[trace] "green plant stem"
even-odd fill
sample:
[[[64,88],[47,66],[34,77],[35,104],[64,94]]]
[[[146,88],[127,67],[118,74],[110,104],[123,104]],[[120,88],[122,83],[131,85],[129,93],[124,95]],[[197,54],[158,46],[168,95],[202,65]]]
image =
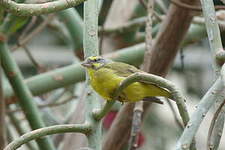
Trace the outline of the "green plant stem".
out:
[[[115,93],[119,92],[126,88],[126,87],[132,83],[137,82],[142,82],[149,83],[149,84],[153,83],[160,87],[168,89],[171,92],[172,96],[176,102],[180,115],[183,121],[184,125],[186,125],[189,120],[189,117],[187,109],[185,104],[185,100],[183,96],[176,87],[173,83],[159,76],[153,75],[154,74],[140,73],[136,73],[131,75],[127,78],[127,79],[121,82],[121,86],[115,91]]]
[[[219,26],[217,22],[215,10],[213,1],[209,0],[201,0],[203,15],[204,15],[207,32],[210,46],[211,52],[213,56],[214,61],[213,66],[215,73],[217,77],[220,75],[220,70],[221,68],[216,56],[218,52],[223,50],[223,48],[220,33]],[[223,113],[220,113],[217,121],[212,128],[212,137],[211,135],[208,139],[208,144],[213,147],[213,149],[217,150],[221,139],[220,133],[221,132],[223,131],[225,118]],[[219,106],[215,105],[215,107],[217,110]],[[223,108],[222,111],[223,112],[225,111],[225,108]]]
[[[1,0],[0,3],[5,9],[11,13],[18,16],[28,16],[39,15],[44,14],[51,13],[66,9],[72,7],[74,7],[87,0],[69,0],[71,1],[64,0],[48,2],[41,4],[25,4],[17,3],[11,0]]]
[[[99,55],[98,38],[98,0],[91,0],[84,2],[84,43],[84,57],[86,58],[91,56],[95,56]],[[88,75],[86,72],[86,87],[87,93],[85,101],[86,113],[86,122],[90,123],[92,126],[92,132],[87,136],[89,145],[89,147],[95,150],[101,150],[102,133],[101,122],[102,121],[96,120],[95,120],[92,114],[93,110],[96,109],[100,108],[100,102],[96,94],[91,88],[90,84],[90,80]]]
[[[222,83],[220,78],[219,78],[207,92],[203,97],[198,105],[197,109],[196,110],[191,116],[190,120],[185,128],[184,132],[182,134],[177,143],[176,150],[189,150],[190,146],[199,127],[206,114],[211,107],[216,101],[220,102],[224,100],[225,99],[224,92],[224,87]]]
[[[73,132],[77,132],[85,134],[87,134],[91,131],[91,127],[87,124],[68,124],[66,125],[57,125],[49,127],[40,128],[25,134],[12,142],[8,145],[6,146],[4,150],[15,150],[21,146],[22,145],[32,140],[48,135],[56,134],[61,133]],[[41,149],[44,150],[46,149]]]
[[[116,98],[115,100],[109,101],[107,101],[103,107],[104,108],[98,109],[93,111],[93,116],[96,120],[100,120],[109,112],[111,107],[112,107],[115,102]],[[121,90],[120,94],[122,92]],[[118,96],[117,94],[116,97]]]
[[[214,68],[217,75],[219,75],[220,71],[220,67],[217,63],[216,58],[216,53],[221,50],[223,50],[223,48],[221,40],[220,32],[216,17],[215,9],[214,6],[213,1],[209,0],[201,0],[202,7],[203,11],[203,15],[204,15],[207,32],[209,41],[210,47],[214,60]]]
[[[20,105],[24,112],[32,129],[36,129],[41,128],[45,126],[42,119],[41,118],[40,113],[34,101],[33,100],[32,95],[30,91],[24,82],[23,79],[22,75],[15,61],[12,57],[7,46],[4,42],[0,42],[0,58],[2,62],[2,66],[15,92],[15,93],[20,100],[19,101]],[[44,138],[42,139],[37,139],[37,142],[40,149],[50,150],[54,150],[54,147],[52,143],[49,138]]]

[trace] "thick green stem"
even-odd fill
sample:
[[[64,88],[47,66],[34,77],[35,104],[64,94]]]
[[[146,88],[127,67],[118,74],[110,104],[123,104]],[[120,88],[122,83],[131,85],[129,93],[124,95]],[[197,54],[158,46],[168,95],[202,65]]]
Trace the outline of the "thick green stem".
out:
[[[69,0],[71,1],[64,0],[48,2],[41,4],[25,4],[17,3],[11,0],[1,0],[0,3],[3,6],[10,12],[14,14],[14,15],[27,16],[39,15],[44,14],[51,13],[62,10],[72,7],[74,7],[87,0]]]
[[[191,116],[190,120],[185,128],[184,133],[183,131],[182,135],[177,143],[177,145],[176,150],[189,150],[190,146],[199,127],[206,114],[211,107],[216,101],[220,102],[224,100],[225,99],[224,92],[224,87],[220,78],[214,83],[214,84],[208,91],[201,100],[196,110]]]
[[[202,7],[203,13],[205,20],[206,27],[209,41],[211,52],[213,56],[214,62],[213,64],[215,73],[217,77],[219,76],[221,67],[220,66],[219,61],[218,61],[216,56],[218,52],[223,51],[223,48],[220,33],[219,26],[217,22],[215,10],[213,1],[211,0],[201,0]],[[223,131],[225,116],[224,118],[224,114],[225,108],[223,108],[222,111],[224,113],[220,113],[217,121],[212,128],[212,136],[209,137],[207,142],[208,144],[208,146],[213,147],[214,150],[216,150],[218,149],[221,138],[221,136],[217,136]],[[218,109],[219,105],[215,105],[215,108]]]
[[[95,56],[99,55],[98,40],[98,0],[90,0],[84,3],[84,53],[84,57],[86,58],[91,56]],[[86,102],[86,121],[92,125],[92,132],[88,135],[88,139],[89,147],[95,150],[101,150],[102,133],[101,122],[100,120],[95,120],[92,114],[92,110],[100,108],[100,103],[97,97],[97,96],[92,90],[90,86],[90,82],[88,74],[86,72],[86,82],[87,94],[85,102]]]
[[[217,75],[219,75],[220,71],[220,67],[217,63],[216,59],[216,55],[218,51],[223,50],[223,48],[221,40],[220,32],[216,17],[216,15],[214,5],[212,0],[201,0],[202,7],[203,11],[203,14],[205,18],[205,22],[208,36],[210,47],[212,53],[214,57],[214,68]]]
[[[0,57],[2,62],[2,66],[13,88],[15,93],[20,100],[19,101],[20,105],[24,112],[32,129],[36,129],[41,128],[45,126],[41,118],[40,113],[34,101],[31,93],[29,89],[25,83],[24,83],[22,75],[15,61],[12,57],[7,46],[4,42],[0,42]],[[37,142],[40,149],[49,150],[54,150],[54,147],[50,139],[46,138],[41,138],[43,139],[37,139]]]

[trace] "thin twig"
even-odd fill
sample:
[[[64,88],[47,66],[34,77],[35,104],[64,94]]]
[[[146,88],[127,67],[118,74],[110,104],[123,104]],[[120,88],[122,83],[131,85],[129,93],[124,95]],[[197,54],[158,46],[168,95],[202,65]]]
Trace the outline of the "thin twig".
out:
[[[153,11],[152,15],[157,19],[160,21],[164,20],[163,19],[157,12],[153,10]],[[146,4],[145,0],[139,0],[139,1],[145,9],[148,9],[147,2]]]
[[[221,114],[222,108],[223,108],[225,104],[225,99],[218,108],[214,115],[212,120],[210,126],[208,133],[207,142],[207,148],[208,150],[212,150],[216,147],[214,147],[214,143],[211,143],[212,133],[213,133],[213,129],[215,126],[216,121],[219,116],[220,112]],[[220,136],[221,138],[222,130],[219,135],[218,133],[216,136]],[[224,116],[224,113],[223,114]]]
[[[141,129],[142,116],[143,112],[143,101],[141,101],[136,103],[133,111],[133,115],[132,124],[130,136],[129,143],[129,148],[127,149],[132,150],[136,150],[138,146],[138,137],[139,139],[138,134],[140,133]]]
[[[35,24],[36,24],[37,20],[37,16],[33,16],[31,19],[31,20],[25,28],[20,36],[19,35],[18,41],[19,41],[24,38],[24,37]]]
[[[23,45],[23,49],[24,47],[25,52],[30,60],[33,64],[39,71],[44,69],[45,71],[46,69],[43,68],[42,65],[39,64],[36,60],[32,54],[29,50],[27,46],[25,45]]]
[[[152,40],[152,18],[154,10],[154,2],[153,0],[149,0],[147,4],[142,0],[139,1],[143,4],[142,5],[146,7],[148,13],[147,16],[145,31],[146,29],[146,35],[145,39],[146,47],[143,66],[143,70],[146,72],[149,72],[150,63],[151,59],[151,52],[153,43]],[[138,135],[141,129],[141,125],[143,110],[143,101],[140,101],[135,104],[133,115],[131,130],[130,138],[129,143],[129,150],[136,150],[136,149],[138,146]]]
[[[26,44],[34,37],[42,31],[43,31],[46,26],[47,26],[50,21],[52,21],[53,17],[54,19],[54,14],[50,14],[41,24],[30,33],[29,34],[25,36],[25,34],[18,39],[17,46],[12,47],[12,51],[14,51],[20,47],[25,45]]]
[[[152,25],[153,23],[152,18],[154,10],[153,5],[154,4],[153,0],[149,0],[148,2],[147,9],[148,15],[147,15],[145,31],[146,33],[145,40],[146,48],[144,58],[143,65],[144,63],[143,69],[145,72],[149,72],[150,67],[151,63],[151,59],[152,55],[151,53],[153,45],[152,30]]]
[[[173,105],[172,106],[172,102],[168,99],[167,98],[167,102],[173,114],[175,121],[179,128],[183,130],[184,128],[183,124],[181,123],[178,117],[175,109]]]

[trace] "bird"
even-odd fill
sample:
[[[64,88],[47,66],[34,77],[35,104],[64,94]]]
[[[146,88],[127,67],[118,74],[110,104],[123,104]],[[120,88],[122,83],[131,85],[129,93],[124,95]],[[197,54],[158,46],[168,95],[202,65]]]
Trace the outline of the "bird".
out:
[[[100,56],[91,56],[81,63],[81,65],[87,69],[88,74],[90,78],[90,84],[95,91],[102,97],[106,100],[109,101],[113,100],[113,95],[116,89],[119,87],[120,83],[130,75],[140,72],[140,73],[144,73],[146,72],[140,70],[133,66],[125,63],[119,62],[115,62],[104,58]],[[157,96],[161,96],[169,98],[171,97],[171,93],[169,91],[154,84],[145,83],[141,82],[134,82],[124,89],[120,95],[118,96],[117,100],[123,103],[126,102],[135,102],[140,101],[142,100],[147,101],[153,97]]]

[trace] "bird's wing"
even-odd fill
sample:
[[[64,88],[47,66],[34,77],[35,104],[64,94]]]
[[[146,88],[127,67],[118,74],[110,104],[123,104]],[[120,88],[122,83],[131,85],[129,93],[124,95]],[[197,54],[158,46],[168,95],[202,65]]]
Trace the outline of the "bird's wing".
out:
[[[117,74],[119,76],[123,77],[127,77],[132,74],[138,72],[142,72],[142,71],[131,65],[119,62],[111,62],[113,63],[109,63],[103,67],[105,67],[105,68],[113,70],[115,74]]]

